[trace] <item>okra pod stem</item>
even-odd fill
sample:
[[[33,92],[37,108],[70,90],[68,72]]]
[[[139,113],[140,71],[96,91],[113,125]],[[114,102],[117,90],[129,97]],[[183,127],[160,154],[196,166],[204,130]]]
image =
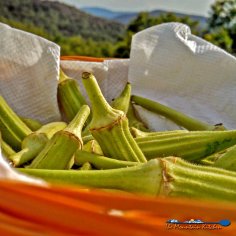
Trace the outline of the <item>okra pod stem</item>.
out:
[[[174,157],[165,157],[167,158],[154,159],[145,163],[141,163],[136,166],[124,168],[108,170],[75,171],[71,170],[67,171],[61,170],[20,169],[21,172],[42,178],[49,181],[55,182],[75,184],[91,187],[110,189],[115,189],[138,193],[146,194],[155,196],[184,197],[200,199],[208,199],[232,202],[236,202],[236,173],[218,168],[201,166],[192,164],[185,161],[180,158]]]
[[[158,194],[161,186],[162,177],[162,172],[161,163],[155,160],[151,160],[143,165],[139,165],[132,167],[116,169],[104,170],[91,170],[87,171],[67,170],[53,170],[31,169],[17,169],[26,174],[40,177],[44,179],[52,182],[72,184],[99,188],[114,189],[122,190],[132,192],[154,195],[154,196]]]
[[[27,163],[28,162],[33,160],[40,152],[45,146],[49,140],[45,134],[43,133],[38,134],[32,133],[23,140],[22,145],[23,146],[22,150],[14,154],[9,157],[13,163],[14,167],[17,167]]]
[[[149,99],[138,96],[132,95],[131,100],[136,103],[135,104],[139,105],[148,110],[158,114],[167,118],[179,125],[187,129],[192,131],[203,130],[224,130],[225,128],[221,125],[210,125],[195,118],[189,116],[174,109],[161,104],[155,101],[153,101]]]
[[[173,130],[163,131],[147,132],[140,130],[134,127],[131,127],[130,129],[133,136],[133,137],[137,138],[146,137],[151,137],[159,135],[173,134],[184,133],[190,132],[187,130]]]
[[[139,162],[134,162],[117,160],[117,159],[110,158],[92,153],[80,150],[77,150],[74,156],[76,165],[82,165],[87,162],[91,163],[96,169],[111,169],[122,168],[126,167],[133,166],[140,164]]]
[[[130,102],[131,90],[131,86],[129,82],[128,82],[123,90],[119,96],[112,101],[111,106],[115,109],[121,110],[122,111],[126,114],[127,114]]]
[[[31,161],[40,153],[47,143],[55,133],[65,128],[67,123],[63,122],[52,122],[42,126],[41,128],[36,131],[25,137],[21,144],[22,150],[18,152],[13,154],[8,158],[12,160],[14,166],[17,167],[22,165],[30,161]]]

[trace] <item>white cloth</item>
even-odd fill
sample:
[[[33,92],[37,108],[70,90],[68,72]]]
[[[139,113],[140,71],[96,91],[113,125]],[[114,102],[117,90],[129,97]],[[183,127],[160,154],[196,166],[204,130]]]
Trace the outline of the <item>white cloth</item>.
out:
[[[61,60],[61,66],[63,70],[69,76],[77,80],[80,86],[80,88],[84,96],[87,98],[86,93],[82,84],[81,78],[82,72],[86,71],[90,72],[94,74],[102,91],[108,102],[119,95],[128,81],[128,71],[129,59],[109,59],[102,62],[76,61],[67,61]],[[86,101],[89,103],[89,100]]]
[[[25,117],[37,119],[44,123],[60,119],[60,115],[57,103],[56,90],[57,92],[57,83],[59,71],[60,47],[57,45],[47,40],[32,34],[12,28],[4,24],[0,23],[0,74],[0,93],[14,110],[20,115]]]
[[[129,71],[129,80],[132,84],[133,94],[143,96],[174,108],[188,115],[199,119],[210,124],[222,123],[229,129],[236,129],[236,101],[235,97],[236,91],[236,58],[227,53],[223,50],[204,40],[191,34],[189,27],[179,23],[167,23],[149,28],[134,35],[132,42]],[[160,130],[173,128],[173,125],[169,126],[163,118],[160,119],[155,115],[145,112],[140,112],[141,117],[153,128]]]

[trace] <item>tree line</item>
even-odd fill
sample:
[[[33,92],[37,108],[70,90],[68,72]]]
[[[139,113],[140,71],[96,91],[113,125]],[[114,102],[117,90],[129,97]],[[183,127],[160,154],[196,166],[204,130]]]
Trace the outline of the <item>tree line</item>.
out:
[[[172,22],[180,22],[188,25],[191,29],[192,33],[205,39],[210,42],[235,55],[236,53],[236,0],[217,0],[212,4],[206,29],[200,29],[198,21],[193,20],[189,17],[181,17],[171,13],[164,13],[158,16],[152,16],[147,12],[142,12],[126,26],[125,30],[119,31],[121,36],[117,37],[113,37],[111,41],[107,35],[104,39],[100,38],[89,37],[89,32],[94,33],[88,30],[86,38],[84,35],[72,35],[54,34],[41,27],[40,24],[36,25],[31,22],[24,22],[2,16],[0,17],[0,21],[10,25],[13,27],[33,33],[55,42],[56,43],[61,46],[61,55],[78,55],[100,57],[107,57],[128,58],[129,56],[132,37],[134,34],[149,27],[163,23]],[[116,28],[115,32],[117,36],[118,31]]]

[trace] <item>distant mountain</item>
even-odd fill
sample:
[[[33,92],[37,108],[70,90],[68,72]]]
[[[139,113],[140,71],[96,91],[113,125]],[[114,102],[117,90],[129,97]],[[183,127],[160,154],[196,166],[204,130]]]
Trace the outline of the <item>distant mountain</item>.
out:
[[[119,12],[110,10],[104,8],[96,7],[81,7],[83,8],[79,8],[83,11],[84,11],[89,14],[100,17],[108,19],[114,19],[120,15],[122,15],[123,12]]]
[[[121,23],[125,24],[129,23],[131,19],[136,17],[138,13],[139,12],[131,12],[113,11],[105,8],[97,7],[82,7],[81,10],[89,14],[96,16],[101,17],[106,19],[115,20]],[[126,17],[127,15],[127,20],[125,19]]]
[[[131,20],[135,19],[139,13],[140,12],[124,12],[112,11],[104,8],[90,7],[85,7],[80,9],[90,14],[112,20],[111,19],[124,24],[128,24]],[[200,26],[203,27],[205,27],[207,22],[207,18],[202,16],[194,15],[190,15],[182,13],[172,12],[173,13],[178,16],[181,17],[189,16],[192,20],[195,20],[200,22]],[[154,10],[149,12],[151,16],[158,16],[161,14],[167,13],[167,11],[159,10]]]
[[[182,13],[175,12],[171,12],[174,13],[176,16],[181,17],[187,17],[187,16],[191,18],[191,19],[195,21],[199,21],[199,23],[200,27],[205,28],[207,24],[207,18],[202,16],[194,15],[190,15]],[[158,16],[162,14],[166,13],[166,11],[160,10],[153,10],[155,11],[151,11],[150,14],[150,15],[154,16]]]
[[[139,13],[140,12],[131,12],[133,13],[126,12],[128,13],[123,13],[113,18],[113,20],[114,20],[121,23],[126,24],[130,23],[130,22],[136,18]]]
[[[64,36],[62,37],[80,36],[84,38],[91,38],[95,40],[104,40],[108,41],[115,42],[118,37],[124,32],[125,26],[121,23],[109,20],[88,14],[82,11],[75,7],[64,4],[56,1],[42,0],[0,0],[0,17],[17,22],[25,24],[29,24],[33,26],[38,27],[42,29],[49,34],[53,36]]]

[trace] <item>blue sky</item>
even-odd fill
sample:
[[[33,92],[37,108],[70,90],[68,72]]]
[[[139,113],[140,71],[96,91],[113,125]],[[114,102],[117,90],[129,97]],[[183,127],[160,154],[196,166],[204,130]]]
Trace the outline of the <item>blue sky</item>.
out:
[[[207,16],[208,12],[209,12],[210,6],[215,0],[60,0],[60,1],[76,5],[79,7],[91,6],[102,7],[113,10],[118,11],[143,11],[148,10],[159,9],[179,12],[193,14],[202,15]]]

